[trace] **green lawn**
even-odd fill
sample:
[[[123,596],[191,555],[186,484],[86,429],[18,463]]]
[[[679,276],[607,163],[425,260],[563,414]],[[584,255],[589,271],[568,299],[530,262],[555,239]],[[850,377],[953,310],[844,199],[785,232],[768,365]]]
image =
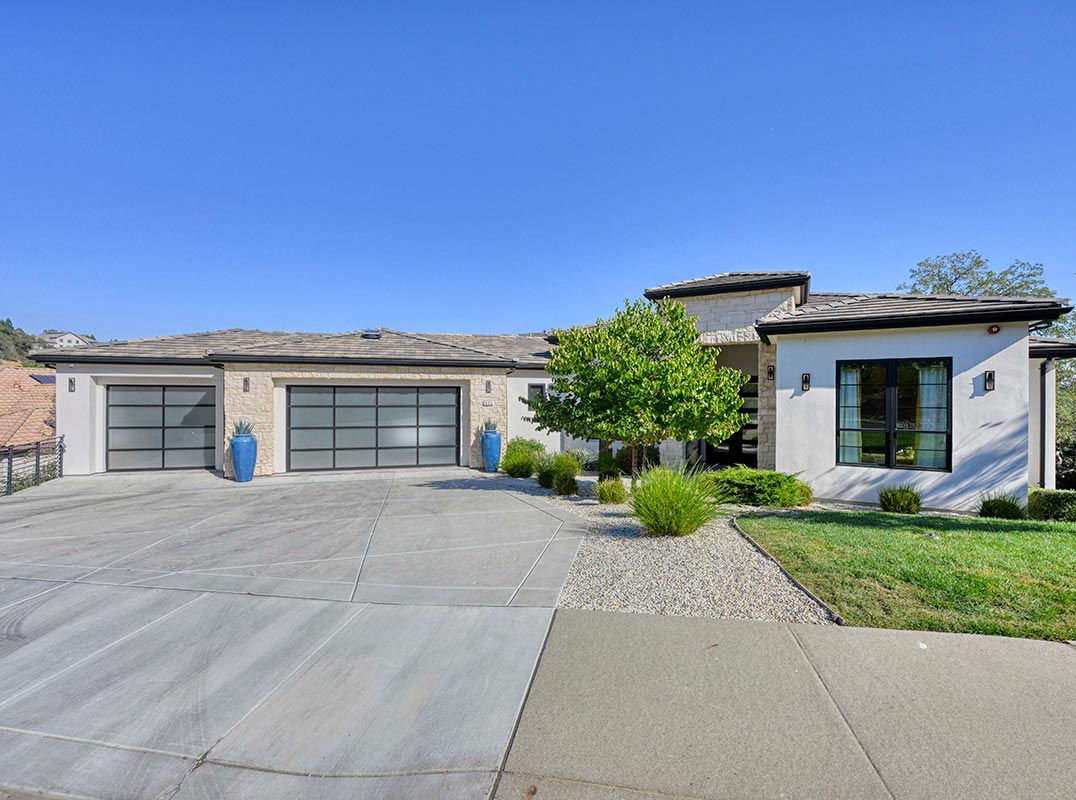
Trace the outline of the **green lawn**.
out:
[[[907,516],[874,512],[798,512],[783,514],[758,512],[742,516],[738,523],[794,576],[845,619],[848,625],[990,634],[1056,640],[1076,640],[1076,524],[929,516]]]

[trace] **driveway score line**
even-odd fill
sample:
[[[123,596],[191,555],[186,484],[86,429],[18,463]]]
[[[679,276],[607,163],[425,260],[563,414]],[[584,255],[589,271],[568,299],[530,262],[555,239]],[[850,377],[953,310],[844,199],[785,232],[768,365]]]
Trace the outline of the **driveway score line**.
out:
[[[802,644],[791,624],[785,623],[786,628],[826,693],[827,697],[840,716],[847,729],[875,772],[888,795],[896,800],[896,795],[886,781],[881,772],[863,743],[858,736],[844,712],[837,702],[824,678]]]
[[[538,670],[548,644],[556,614],[556,608],[551,610],[545,634],[534,663],[527,685],[516,714],[513,726],[500,759],[487,795],[487,800],[492,800],[499,786],[500,780],[505,770],[510,752],[516,738],[525,708],[533,688]]]
[[[100,654],[122,643],[196,603],[208,596],[206,592],[153,620],[141,626],[78,660],[64,668],[19,691],[0,702],[0,707],[5,706],[15,700],[35,691],[43,686]]]
[[[549,539],[530,568],[505,605],[510,606],[512,601],[514,600],[541,560],[565,524],[562,520],[554,532],[554,533]]]
[[[208,760],[210,752],[217,746],[230,734],[287,683],[292,677],[360,614],[368,608],[368,604],[363,604],[305,656],[275,685],[259,700],[203,751],[201,755],[196,758],[194,764],[181,776],[168,794],[162,793],[161,797],[175,797],[181,790],[183,784],[190,775]]]
[[[376,527],[380,519],[392,490],[395,478],[394,472],[389,479],[388,488],[370,530],[370,533],[357,570],[352,592],[349,601],[353,602],[357,592],[362,570],[374,536],[376,532]]]

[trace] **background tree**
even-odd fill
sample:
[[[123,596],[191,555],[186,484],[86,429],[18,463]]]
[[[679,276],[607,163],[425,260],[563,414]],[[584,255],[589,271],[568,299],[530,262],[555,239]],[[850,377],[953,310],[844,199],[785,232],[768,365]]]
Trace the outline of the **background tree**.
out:
[[[989,262],[974,250],[939,256],[921,261],[910,271],[908,280],[897,286],[897,290],[921,294],[952,294],[982,296],[1029,296],[1052,297],[1057,295],[1045,282],[1043,264],[1017,260],[1000,272],[990,269]],[[1057,361],[1056,373],[1057,389],[1057,432],[1056,443],[1058,458],[1057,484],[1059,488],[1076,488],[1076,367],[1071,359]],[[1076,320],[1071,312],[1036,335],[1076,339]]]
[[[908,280],[897,286],[897,291],[919,294],[966,295],[975,296],[1053,296],[1043,277],[1043,264],[1015,260],[1011,265],[1000,271],[990,269],[988,260],[984,258],[975,250],[938,256],[921,261],[910,271]]]
[[[0,319],[0,360],[24,362],[28,360],[28,354],[33,350],[47,347],[47,343],[35,335],[29,334],[20,328],[15,327],[10,318],[8,319]]]
[[[743,401],[738,392],[748,379],[743,373],[717,364],[718,348],[703,347],[692,317],[688,317],[683,305],[669,299],[655,303],[639,300],[627,302],[609,320],[598,320],[594,325],[553,331],[558,340],[546,369],[554,378],[548,393],[529,402],[532,412],[529,418],[540,430],[563,431],[577,438],[615,440],[632,447],[632,471],[637,467],[637,444],[649,446],[665,440],[726,439],[749,420],[740,410]]]

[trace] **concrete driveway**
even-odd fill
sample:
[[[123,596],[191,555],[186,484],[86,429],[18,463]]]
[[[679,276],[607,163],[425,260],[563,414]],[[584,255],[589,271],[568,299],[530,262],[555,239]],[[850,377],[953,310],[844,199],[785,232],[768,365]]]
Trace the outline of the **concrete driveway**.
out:
[[[550,623],[553,607],[582,532],[580,520],[509,489],[512,483],[461,470],[272,477],[241,486],[201,473],[66,478],[0,501],[0,788],[89,798],[263,798],[486,797],[505,754]]]

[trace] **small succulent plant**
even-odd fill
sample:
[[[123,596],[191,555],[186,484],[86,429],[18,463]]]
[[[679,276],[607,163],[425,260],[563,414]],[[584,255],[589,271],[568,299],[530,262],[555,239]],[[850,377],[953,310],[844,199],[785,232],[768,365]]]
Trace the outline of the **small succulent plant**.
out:
[[[483,424],[482,428],[483,432],[495,432],[497,429],[497,422],[491,419],[492,418],[487,418]]]
[[[254,429],[254,423],[244,420],[237,420],[234,425],[233,436],[248,435],[252,434]]]

